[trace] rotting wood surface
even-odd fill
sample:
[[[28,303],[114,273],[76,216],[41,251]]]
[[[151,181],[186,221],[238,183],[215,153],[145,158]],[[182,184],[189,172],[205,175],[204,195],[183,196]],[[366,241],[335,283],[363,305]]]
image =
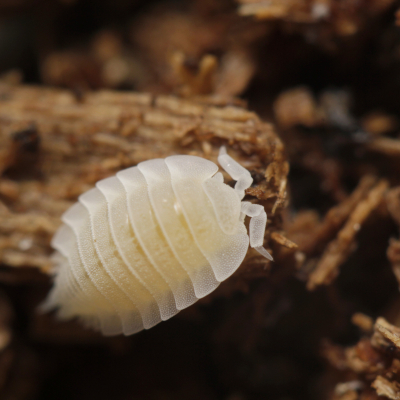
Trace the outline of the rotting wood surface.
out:
[[[283,145],[271,124],[262,122],[258,116],[242,107],[240,102],[233,99],[229,102],[216,98],[199,97],[192,100],[184,100],[169,96],[156,96],[142,93],[105,91],[82,93],[75,93],[65,90],[24,86],[12,86],[2,85],[0,90],[0,259],[4,265],[16,267],[38,267],[46,273],[51,267],[49,241],[60,223],[60,216],[76,199],[80,194],[93,186],[99,180],[114,174],[120,170],[152,158],[162,158],[175,154],[190,154],[216,161],[220,145],[227,145],[230,154],[258,178],[248,193],[258,198],[248,197],[265,205],[270,217],[272,208],[277,216],[286,190],[288,165],[285,159]],[[268,235],[277,228],[278,220],[272,217],[268,230]],[[273,170],[266,168],[273,164]]]

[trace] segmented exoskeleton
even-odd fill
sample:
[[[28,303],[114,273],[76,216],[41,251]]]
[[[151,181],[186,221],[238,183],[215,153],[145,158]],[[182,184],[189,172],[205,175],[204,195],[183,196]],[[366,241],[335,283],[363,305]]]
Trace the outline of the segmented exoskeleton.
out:
[[[146,161],[118,173],[113,177],[99,181],[94,188],[81,195],[78,200],[62,217],[63,224],[53,238],[52,246],[57,250],[53,257],[56,265],[54,286],[43,306],[46,311],[57,307],[57,314],[62,320],[77,317],[87,325],[107,335],[123,334],[128,335],[153,326],[162,320],[166,320],[216,289],[220,282],[228,278],[241,264],[250,245],[267,258],[272,259],[269,253],[262,247],[267,217],[263,206],[242,201],[246,190],[253,183],[250,173],[230,157],[222,146],[218,159],[221,166],[237,182],[234,189],[225,184],[216,164],[200,157],[180,155]],[[251,217],[248,236],[244,223],[245,216]]]

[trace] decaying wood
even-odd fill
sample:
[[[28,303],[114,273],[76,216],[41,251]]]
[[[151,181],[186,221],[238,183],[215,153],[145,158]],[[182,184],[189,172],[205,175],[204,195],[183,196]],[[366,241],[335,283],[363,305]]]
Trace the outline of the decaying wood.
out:
[[[331,242],[326,249],[315,269],[310,275],[307,286],[308,290],[313,290],[320,285],[324,284],[328,284],[338,275],[340,266],[345,261],[351,252],[354,243],[354,239],[364,222],[373,210],[378,207],[383,198],[384,194],[388,187],[388,182],[382,179],[375,187],[371,189],[366,198],[359,202],[352,213],[344,226],[339,232],[336,239]]]
[[[228,104],[223,100],[204,97],[192,100],[183,100],[170,96],[156,96],[140,93],[121,93],[106,91],[79,94],[68,91],[35,87],[1,85],[0,90],[0,170],[2,174],[0,182],[0,258],[2,263],[12,266],[34,266],[48,272],[51,263],[49,241],[59,224],[60,215],[83,192],[93,186],[96,181],[147,159],[162,158],[174,154],[190,154],[207,158],[217,163],[218,148],[223,144],[228,146],[230,154],[250,170],[269,178],[260,180],[247,193],[264,201],[268,213],[280,199],[282,187],[286,187],[287,164],[283,153],[284,149],[271,124],[262,122],[256,114],[238,106]],[[273,232],[277,223],[271,220],[268,231]],[[275,169],[266,171],[271,162],[275,165]]]
[[[390,399],[395,400],[396,400],[400,399],[400,384],[397,382],[391,382],[383,377],[379,375],[371,385],[376,391],[378,395],[379,396],[383,396]]]
[[[330,343],[325,343],[322,350],[324,356],[332,366],[344,372],[344,376],[350,380],[340,384],[343,388],[348,390],[335,391],[339,398],[343,400],[345,393],[349,390],[356,390],[356,399],[373,398],[377,396],[382,396],[394,400],[400,398],[400,381],[399,377],[400,365],[400,328],[396,327],[380,316],[373,325],[373,330],[368,332],[363,328],[364,332],[368,334],[368,337],[363,337],[356,345],[348,347],[337,346]],[[370,318],[366,316],[362,316],[363,321],[369,320],[367,324],[370,325]],[[361,316],[357,316],[353,316],[353,320],[359,320]],[[370,388],[374,389],[374,393],[370,392]]]
[[[271,239],[275,241],[277,243],[289,249],[294,249],[298,248],[298,245],[295,243],[291,241],[278,232],[273,232],[271,235]]]
[[[372,318],[362,313],[356,313],[352,315],[352,323],[357,326],[360,330],[366,333],[371,333],[373,328],[374,322]]]
[[[238,11],[241,16],[252,16],[262,20],[276,20],[300,25],[313,24],[320,28],[320,33],[321,39],[327,39],[327,36],[346,36],[353,35],[359,31],[368,19],[375,17],[389,8],[395,2],[392,0],[376,0],[365,3],[356,3],[340,4],[332,0],[315,0],[309,1],[283,0],[238,0],[240,6]]]
[[[340,228],[341,228],[355,208],[368,193],[372,188],[376,182],[376,178],[370,175],[367,175],[362,178],[357,186],[351,194],[346,199],[330,209],[321,222],[315,221],[307,235],[301,235],[303,236],[298,238],[296,226],[292,226],[290,234],[294,241],[299,244],[299,247],[301,251],[310,256],[315,255],[325,247],[328,242],[334,238]],[[299,227],[299,232],[304,230],[300,227]],[[300,214],[298,218],[302,218]]]
[[[380,348],[386,349],[390,346],[395,346],[400,351],[400,328],[397,327],[391,324],[382,317],[381,317],[376,320],[374,327],[374,334],[371,341],[375,347]]]
[[[275,101],[274,106],[275,115],[278,123],[282,128],[290,128],[300,124],[309,127],[317,125],[320,121],[322,117],[321,113],[311,92],[307,87],[302,86],[285,91],[279,95]]]
[[[380,137],[375,139],[368,144],[368,148],[371,150],[382,153],[389,156],[399,156],[400,154],[400,140],[386,137]]]

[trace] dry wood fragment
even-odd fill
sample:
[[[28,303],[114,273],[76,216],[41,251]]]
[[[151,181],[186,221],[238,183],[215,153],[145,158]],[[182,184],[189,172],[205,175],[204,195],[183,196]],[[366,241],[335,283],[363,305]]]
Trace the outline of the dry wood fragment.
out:
[[[370,367],[370,363],[368,359],[364,359],[360,355],[360,354],[359,350],[357,346],[353,347],[346,348],[344,353],[346,358],[346,368],[348,368],[358,373],[362,373],[367,372]],[[358,346],[361,344],[365,344],[359,341]]]
[[[205,94],[211,94],[214,90],[215,74],[218,66],[218,62],[216,57],[210,54],[203,56],[199,63],[198,70],[194,72],[186,63],[185,56],[182,52],[175,52],[171,58],[171,63],[177,76],[179,77],[183,86],[180,90],[182,95],[189,96]]]
[[[299,214],[293,223],[288,229],[288,237],[298,244],[300,250],[309,256],[315,255],[325,247],[326,245],[337,233],[354,209],[373,187],[376,182],[376,178],[370,175],[367,175],[362,178],[357,186],[351,194],[343,201],[329,210],[322,221],[323,222],[319,222],[318,217],[315,213],[308,211]]]
[[[285,91],[278,96],[274,103],[274,111],[279,125],[286,129],[298,125],[303,125],[308,127],[312,127],[319,123],[321,117],[315,100],[312,94],[308,88],[303,86]]]
[[[383,134],[394,131],[398,128],[399,122],[395,116],[386,114],[381,112],[372,112],[364,117],[361,122],[364,130],[369,133],[375,136],[383,135]]]
[[[368,333],[372,332],[374,324],[374,322],[372,318],[362,313],[356,313],[352,315],[352,323],[362,330],[363,332]]]
[[[342,371],[349,370],[359,374],[381,372],[385,366],[384,359],[380,353],[372,346],[369,338],[363,338],[354,346],[344,347],[333,344],[329,342],[325,342],[322,347],[322,356],[327,359],[329,363],[337,369]]]
[[[333,281],[338,274],[340,265],[345,261],[351,252],[355,238],[363,223],[375,208],[379,205],[383,198],[384,194],[388,187],[388,182],[382,179],[368,194],[366,198],[359,202],[352,213],[344,226],[339,232],[336,239],[331,242],[325,251],[316,268],[310,275],[307,285],[308,290],[313,290],[320,285],[324,284],[326,285]]]
[[[374,327],[374,333],[371,342],[373,346],[377,348],[386,349],[394,345],[400,351],[400,328],[397,327],[391,324],[386,320],[382,317],[379,317],[376,321]]]
[[[239,6],[238,13],[243,16],[253,16],[258,19],[263,20],[276,20],[292,24],[298,24],[298,30],[305,33],[307,32],[306,26],[312,24],[318,28],[321,42],[328,41],[327,39],[332,36],[348,36],[356,34],[365,25],[366,21],[375,17],[387,10],[394,2],[394,0],[375,0],[367,2],[349,3],[340,3],[330,0],[313,0],[307,1],[285,0],[238,0]]]
[[[355,346],[346,348],[325,342],[323,349],[323,354],[332,366],[339,370],[348,372],[345,376],[349,377],[349,381],[341,383],[339,388],[343,385],[344,390],[340,392],[335,389],[335,395],[340,396],[346,393],[345,389],[356,390],[359,392],[359,399],[371,398],[376,398],[376,395],[386,397],[392,399],[400,399],[400,384],[399,380],[400,362],[399,358],[400,354],[400,328],[391,324],[382,317],[378,317],[374,324],[371,337],[362,337]],[[376,394],[371,393],[369,387],[375,388]],[[352,382],[359,382],[356,388],[352,386]],[[362,318],[367,317],[362,314]]]
[[[383,396],[390,399],[395,400],[399,400],[400,398],[400,384],[397,382],[391,382],[383,377],[382,376],[378,376],[371,385],[376,391],[379,396]]]
[[[399,156],[400,154],[400,140],[386,137],[378,137],[369,143],[367,146],[368,149],[374,151],[382,153],[391,156]]]
[[[281,234],[277,232],[273,232],[271,235],[271,239],[275,241],[277,243],[289,249],[294,249],[298,248],[298,245],[285,237]]]
[[[268,214],[282,193],[282,182],[286,186],[287,164],[282,143],[276,134],[272,125],[261,121],[255,113],[238,106],[236,100],[226,101],[205,98],[180,99],[172,96],[154,96],[149,94],[105,91],[83,93],[78,98],[72,91],[25,86],[9,86],[2,84],[0,91],[0,193],[0,261],[9,266],[36,266],[47,272],[50,264],[50,239],[60,222],[60,216],[81,193],[93,186],[96,181],[114,174],[119,170],[134,165],[144,160],[178,154],[190,154],[207,158],[217,163],[218,148],[223,144],[227,145],[231,154],[248,169],[260,171],[261,180],[247,193],[261,199],[267,197],[272,200],[266,205]],[[24,132],[32,126],[39,143],[31,149],[34,156],[28,164],[24,163],[25,158],[20,156],[25,142],[15,142],[15,132]],[[278,227],[279,221],[269,220],[271,234]],[[275,165],[268,173],[268,181],[263,177],[270,163]],[[28,145],[32,142],[28,136]]]
[[[297,5],[292,1],[276,1],[250,0],[240,0],[241,5],[239,9],[239,14],[245,16],[253,15],[260,19],[274,19],[285,18],[290,14],[292,5],[297,8]],[[304,17],[308,19],[305,13]]]

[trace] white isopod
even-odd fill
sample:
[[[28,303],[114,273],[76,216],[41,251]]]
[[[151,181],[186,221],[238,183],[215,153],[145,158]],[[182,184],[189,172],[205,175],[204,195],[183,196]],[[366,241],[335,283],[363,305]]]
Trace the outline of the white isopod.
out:
[[[262,206],[242,201],[246,190],[253,182],[249,172],[229,156],[222,146],[218,159],[221,166],[236,182],[234,189],[225,184],[216,164],[200,157],[181,155],[141,162],[136,166],[121,171],[115,176],[99,181],[94,188],[81,195],[79,201],[62,215],[63,224],[53,238],[55,269],[54,285],[42,307],[46,311],[57,309],[57,316],[62,319],[78,318],[86,325],[101,332],[105,335],[130,334],[153,327],[161,321],[166,320],[216,289],[219,284],[235,272],[242,262],[250,245],[267,258],[272,260],[270,254],[262,247],[267,218],[266,212]],[[244,223],[245,216],[251,217],[248,236]]]

